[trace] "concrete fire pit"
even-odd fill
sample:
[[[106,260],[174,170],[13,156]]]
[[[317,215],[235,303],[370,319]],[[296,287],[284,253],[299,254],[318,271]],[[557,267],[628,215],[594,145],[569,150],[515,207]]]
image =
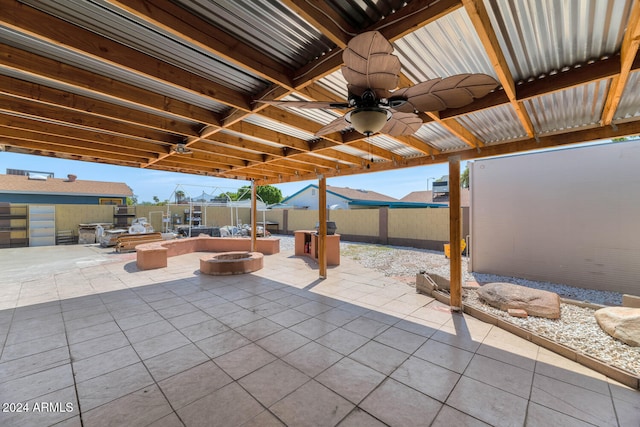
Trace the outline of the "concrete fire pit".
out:
[[[223,275],[244,274],[253,272],[263,268],[263,254],[258,252],[233,251],[220,253],[200,258],[200,269],[201,273],[211,275]]]

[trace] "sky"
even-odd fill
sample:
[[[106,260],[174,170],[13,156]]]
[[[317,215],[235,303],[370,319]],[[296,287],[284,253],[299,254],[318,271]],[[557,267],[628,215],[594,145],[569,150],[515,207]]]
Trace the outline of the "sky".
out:
[[[53,172],[56,178],[66,178],[68,174],[77,175],[77,180],[86,180],[124,182],[131,188],[139,203],[146,201],[151,202],[155,195],[161,200],[171,199],[174,192],[179,189],[191,196],[196,196],[202,193],[215,194],[228,191],[236,191],[239,187],[250,184],[245,181],[142,169],[38,156],[4,152],[0,152],[0,173],[5,174],[7,168],[46,172]],[[427,180],[430,188],[433,180],[448,174],[447,163],[430,166],[425,166],[401,169],[397,170],[340,177],[327,177],[327,185],[375,191],[398,199],[414,191],[427,191]],[[290,196],[310,184],[317,184],[317,180],[274,185],[282,191],[284,197]],[[461,172],[464,169],[466,162],[461,162]]]
[[[46,172],[53,172],[56,178],[66,178],[68,174],[75,174],[79,180],[88,180],[118,182],[125,182],[137,197],[139,203],[152,201],[156,195],[160,200],[172,200],[175,191],[182,190],[188,196],[195,197],[204,192],[214,195],[229,191],[235,192],[242,186],[249,185],[249,181],[227,179],[111,165],[5,152],[0,152],[0,174],[6,173],[6,168]],[[399,199],[414,191],[424,191],[430,189],[433,181],[448,174],[448,163],[400,169],[382,172],[327,178],[327,185],[374,191]],[[291,196],[309,184],[317,184],[317,180],[273,185],[281,190],[283,197]],[[559,150],[612,142],[610,141],[595,141],[586,143],[555,147],[535,151]],[[464,171],[467,161],[461,161],[460,170]],[[640,139],[640,135],[631,139]]]

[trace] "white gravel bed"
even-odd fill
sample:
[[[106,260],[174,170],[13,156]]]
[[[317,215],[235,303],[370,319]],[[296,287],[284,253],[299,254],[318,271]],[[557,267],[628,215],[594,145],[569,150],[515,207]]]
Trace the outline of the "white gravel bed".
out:
[[[597,323],[594,315],[595,309],[585,308],[569,304],[561,304],[561,318],[556,320],[539,317],[530,316],[526,318],[519,318],[510,316],[505,312],[490,306],[481,301],[474,290],[465,290],[463,296],[464,304],[477,308],[539,335],[595,358],[602,362],[640,376],[640,347],[631,347],[615,339],[602,330]]]
[[[475,291],[465,289],[464,296],[465,303],[504,319],[523,328],[633,374],[640,375],[640,347],[631,347],[611,337],[598,326],[594,316],[594,309],[567,304],[561,304],[561,319],[555,320],[537,317],[515,318],[480,301]],[[403,277],[415,277],[416,273],[423,271],[449,278],[449,260],[445,258],[443,252],[411,248],[341,241],[341,255],[355,260],[364,266],[384,272],[386,276]],[[621,305],[622,294],[615,292],[590,290],[560,284],[487,274],[471,273],[467,271],[467,258],[463,257],[463,280],[482,283],[493,282],[507,282],[558,293],[562,297],[604,305]],[[293,236],[279,236],[280,240],[280,251],[294,251]]]

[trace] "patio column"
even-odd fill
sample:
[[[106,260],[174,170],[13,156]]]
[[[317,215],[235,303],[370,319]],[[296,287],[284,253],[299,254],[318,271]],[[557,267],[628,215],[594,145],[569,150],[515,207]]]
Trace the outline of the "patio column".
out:
[[[461,231],[461,213],[460,190],[460,156],[453,156],[449,158],[449,208],[450,230],[450,307],[452,311],[460,311],[462,307],[461,297],[462,279]]]
[[[327,276],[327,265],[326,242],[327,227],[326,223],[327,219],[326,198],[326,177],[323,175],[319,175],[318,208],[319,219],[318,240],[318,251],[319,277],[325,279]]]
[[[256,252],[257,248],[257,238],[256,240],[257,232],[257,188],[256,184],[254,180],[252,180],[251,185],[251,252]]]

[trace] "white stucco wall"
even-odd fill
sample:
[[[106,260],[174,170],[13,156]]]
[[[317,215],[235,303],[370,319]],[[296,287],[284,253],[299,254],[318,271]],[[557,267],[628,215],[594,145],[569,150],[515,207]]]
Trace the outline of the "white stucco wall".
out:
[[[640,142],[626,142],[475,161],[471,167],[471,251],[473,271],[549,281],[586,288],[611,290],[640,295],[640,237]]]
[[[318,189],[314,188],[308,188],[286,201],[287,204],[298,208],[306,207],[311,210],[318,210]],[[335,205],[340,209],[350,209],[347,200],[343,198],[327,192],[327,207]]]

